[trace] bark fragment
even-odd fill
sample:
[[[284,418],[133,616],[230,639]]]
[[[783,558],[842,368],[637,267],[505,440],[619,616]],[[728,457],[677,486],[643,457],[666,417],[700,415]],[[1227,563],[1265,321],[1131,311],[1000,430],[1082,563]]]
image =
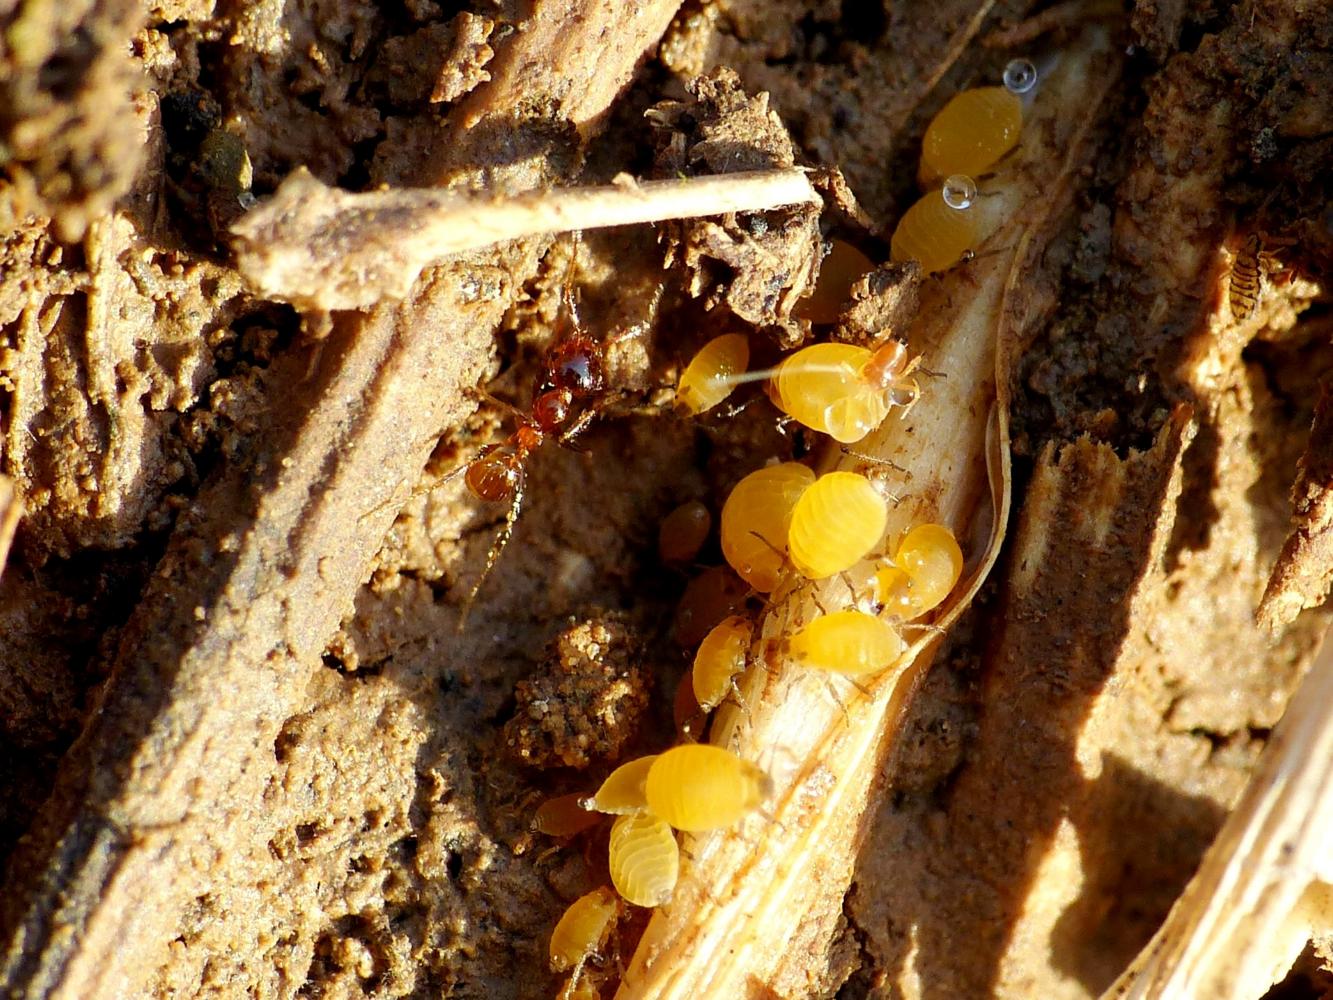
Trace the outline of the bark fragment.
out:
[[[1292,488],[1293,526],[1272,573],[1257,612],[1258,622],[1273,631],[1293,621],[1301,611],[1323,603],[1333,587],[1333,387],[1324,382],[1321,386],[1308,446],[1301,459],[1296,480]]]

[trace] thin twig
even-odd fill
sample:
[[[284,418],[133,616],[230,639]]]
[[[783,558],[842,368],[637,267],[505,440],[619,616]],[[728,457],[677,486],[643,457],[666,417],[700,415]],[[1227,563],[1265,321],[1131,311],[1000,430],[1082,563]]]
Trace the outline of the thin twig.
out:
[[[321,310],[366,308],[383,299],[404,297],[421,270],[434,261],[515,238],[578,230],[769,209],[798,204],[817,204],[820,199],[803,170],[792,168],[640,183],[623,174],[609,186],[555,189],[502,198],[489,195],[465,195],[432,189],[390,189],[356,194],[328,187],[301,168],[288,177],[269,200],[233,225],[239,269],[261,294]]]
[[[7,477],[0,475],[0,575],[3,574],[11,544],[22,512],[22,504],[11,480]]]

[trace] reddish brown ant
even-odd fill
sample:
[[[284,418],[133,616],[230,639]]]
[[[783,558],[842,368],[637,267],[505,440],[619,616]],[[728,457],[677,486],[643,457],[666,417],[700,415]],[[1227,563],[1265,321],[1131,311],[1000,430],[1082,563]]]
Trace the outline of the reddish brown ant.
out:
[[[569,323],[568,330],[544,353],[528,414],[484,393],[480,394],[513,413],[518,426],[505,442],[485,446],[475,458],[452,474],[462,473],[469,491],[481,501],[510,503],[505,521],[488,553],[486,564],[463,605],[458,628],[463,629],[472,605],[511,536],[524,499],[526,459],[549,436],[566,445],[584,431],[600,411],[606,389],[604,345],[583,333],[572,294],[567,284],[563,297],[563,308]]]

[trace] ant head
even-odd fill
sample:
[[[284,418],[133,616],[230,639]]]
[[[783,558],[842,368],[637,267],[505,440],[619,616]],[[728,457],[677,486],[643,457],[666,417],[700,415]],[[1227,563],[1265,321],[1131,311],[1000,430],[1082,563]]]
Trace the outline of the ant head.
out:
[[[585,398],[603,390],[605,386],[602,348],[597,342],[588,337],[576,336],[560,342],[551,349],[546,358],[543,389],[567,390],[572,399]]]
[[[465,482],[469,490],[479,499],[489,502],[499,502],[512,499],[521,484],[522,470],[521,463],[517,455],[492,448],[483,452],[468,465],[465,475]]]
[[[888,389],[908,371],[908,351],[906,343],[900,340],[892,339],[876,350],[865,364],[863,375],[866,381],[880,389]]]
[[[545,433],[551,433],[562,427],[568,418],[574,395],[567,388],[556,388],[539,393],[532,402],[532,421]]]

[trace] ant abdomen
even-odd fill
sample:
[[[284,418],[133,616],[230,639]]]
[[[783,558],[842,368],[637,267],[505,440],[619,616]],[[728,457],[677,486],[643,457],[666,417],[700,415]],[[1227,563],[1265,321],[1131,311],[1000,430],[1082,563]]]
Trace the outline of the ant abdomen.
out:
[[[512,499],[520,485],[521,470],[515,456],[496,447],[492,447],[467,464],[464,480],[469,490],[479,499],[489,502],[500,502]]]

